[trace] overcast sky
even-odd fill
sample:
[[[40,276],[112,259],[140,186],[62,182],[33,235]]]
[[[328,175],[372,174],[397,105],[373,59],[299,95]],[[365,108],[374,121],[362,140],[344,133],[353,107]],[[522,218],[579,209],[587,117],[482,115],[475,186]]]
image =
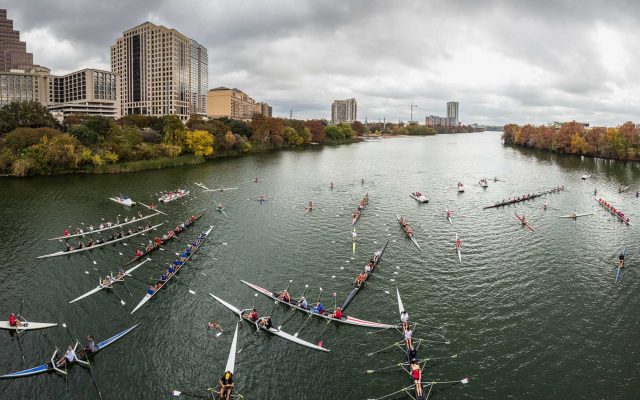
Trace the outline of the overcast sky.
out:
[[[291,108],[295,118],[329,118],[332,100],[353,97],[357,98],[359,119],[409,120],[409,104],[415,103],[414,120],[424,121],[426,114],[446,115],[446,101],[459,101],[461,121],[494,124],[576,120],[605,125],[616,125],[632,119],[638,123],[640,62],[640,1],[530,1],[432,0],[426,1],[304,0],[171,0],[0,0],[0,8],[6,8],[35,62],[60,73],[88,67],[110,69],[109,48],[125,30],[146,21],[174,28],[209,48],[209,87],[225,86],[240,88],[258,101],[266,101],[274,106],[274,116],[288,116]]]

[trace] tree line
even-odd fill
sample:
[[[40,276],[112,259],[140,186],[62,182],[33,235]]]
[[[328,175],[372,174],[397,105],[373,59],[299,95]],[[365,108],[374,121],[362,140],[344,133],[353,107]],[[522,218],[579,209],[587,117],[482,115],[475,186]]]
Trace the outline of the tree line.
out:
[[[613,159],[630,160],[638,160],[638,145],[640,141],[640,128],[634,123],[630,121],[616,127],[594,127],[588,128],[575,120],[558,126],[543,126],[508,124],[504,126],[504,132],[502,136],[505,144],[512,145],[518,145],[562,153],[593,156]]]

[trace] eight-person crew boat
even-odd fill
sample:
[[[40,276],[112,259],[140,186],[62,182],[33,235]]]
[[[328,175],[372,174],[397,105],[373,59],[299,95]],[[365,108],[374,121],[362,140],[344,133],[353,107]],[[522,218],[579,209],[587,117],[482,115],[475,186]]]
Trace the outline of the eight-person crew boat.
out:
[[[140,211],[137,216],[125,217],[121,223],[118,215],[116,218],[116,222],[114,223],[110,221],[102,222],[97,225],[89,225],[86,229],[78,227],[72,233],[67,226],[65,229],[63,236],[58,236],[47,240],[59,240],[88,235],[95,234],[105,231],[117,228],[159,215],[159,213],[155,213],[144,216]]]
[[[355,225],[359,219],[361,215],[361,213],[368,203],[369,199],[368,193],[366,193],[365,197],[359,202],[357,207],[352,216],[352,225]]]
[[[174,191],[170,191],[164,194],[160,197],[158,199],[159,202],[163,203],[167,203],[184,197],[190,194],[190,191],[185,188],[186,189],[177,189]]]

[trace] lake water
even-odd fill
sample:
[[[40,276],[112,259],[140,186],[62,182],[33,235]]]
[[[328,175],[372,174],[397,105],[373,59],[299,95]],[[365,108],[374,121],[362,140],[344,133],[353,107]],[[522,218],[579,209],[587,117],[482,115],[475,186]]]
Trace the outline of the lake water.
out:
[[[346,298],[353,280],[376,249],[391,240],[377,271],[349,306],[349,316],[389,323],[399,322],[394,288],[398,287],[411,318],[419,324],[414,337],[437,340],[444,336],[451,345],[426,344],[419,349],[420,357],[459,357],[428,362],[424,380],[454,380],[469,376],[470,384],[434,388],[436,399],[636,399],[639,394],[640,340],[640,278],[637,228],[623,226],[594,201],[593,189],[640,224],[640,199],[635,198],[640,172],[637,164],[554,155],[502,146],[499,132],[475,134],[393,139],[300,151],[286,151],[218,161],[194,166],[118,175],[70,176],[0,180],[0,253],[4,259],[0,275],[1,318],[18,309],[24,298],[23,315],[33,321],[66,323],[75,336],[94,335],[98,341],[141,321],[140,327],[96,356],[93,373],[105,399],[163,399],[172,388],[205,395],[224,371],[236,317],[206,294],[211,292],[241,308],[255,305],[262,314],[272,312],[275,325],[310,342],[322,341],[331,353],[313,351],[244,325],[240,331],[236,369],[237,390],[249,399],[362,399],[379,397],[410,385],[409,377],[398,368],[367,376],[363,371],[401,363],[404,355],[398,350],[366,355],[402,339],[396,330],[367,335],[368,329],[330,324],[275,305],[239,282],[243,279],[277,291],[293,280],[290,291],[296,296],[308,284],[307,297],[315,300],[322,286],[324,304],[330,307]],[[151,219],[166,229],[202,209],[210,209],[201,220],[134,273],[134,277],[114,289],[127,305],[106,290],[71,305],[68,301],[97,286],[95,275],[114,271],[146,237],[88,252],[37,261],[36,256],[63,249],[62,243],[45,239],[63,234],[65,227],[133,213],[107,199],[122,192],[141,202],[157,202],[157,192],[190,186],[189,197],[160,207],[169,215]],[[0,381],[0,398],[98,398],[88,370],[74,365],[66,379],[52,373],[24,379]],[[0,373],[8,373],[41,364],[52,356],[52,345],[64,349],[72,341],[62,327],[23,334],[19,340],[27,363],[22,362],[18,342],[5,331],[0,333]],[[215,225],[211,236],[180,274],[139,311],[129,314],[145,293],[145,283],[173,259],[172,254],[210,225]],[[567,190],[514,206],[489,210],[481,208],[509,196],[539,191],[563,184]],[[371,199],[357,225],[359,239],[352,255],[351,212],[367,191]],[[628,263],[620,282],[614,286],[613,260],[626,244]],[[406,216],[423,251],[405,237],[394,214]],[[224,193],[205,193],[192,182],[201,181],[210,187],[239,187]],[[218,319],[226,331],[217,339],[207,330],[207,321]],[[426,193],[431,202],[420,205],[408,196],[414,189]],[[517,222],[513,212],[525,213],[535,231],[531,232]],[[595,214],[574,221],[557,217],[575,211]],[[462,264],[458,262],[454,246],[455,232],[462,239]],[[496,176],[503,180],[483,189],[477,180]],[[454,209],[453,226],[446,222],[444,208]],[[306,216],[303,208],[312,199],[318,207]],[[225,203],[227,218],[214,209],[219,200]],[[458,195],[454,184],[464,180],[467,191]],[[255,200],[261,191],[270,199],[263,206]],[[618,194],[619,185],[631,186],[628,193]],[[541,211],[546,198],[551,209]],[[586,181],[579,179],[585,173],[593,175]]]

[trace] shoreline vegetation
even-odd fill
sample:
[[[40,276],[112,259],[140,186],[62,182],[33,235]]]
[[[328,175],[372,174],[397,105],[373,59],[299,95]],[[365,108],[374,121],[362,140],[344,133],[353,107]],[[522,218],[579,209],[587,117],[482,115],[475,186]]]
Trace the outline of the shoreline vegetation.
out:
[[[564,154],[579,155],[628,161],[640,161],[639,149],[640,139],[640,127],[630,121],[616,127],[593,127],[589,128],[578,122],[573,121],[555,126],[543,126],[508,124],[504,126],[504,131],[502,138],[505,145],[513,145],[545,150]]]
[[[361,137],[381,136],[432,135],[443,133],[460,133],[477,131],[471,127],[463,126],[453,128],[420,126],[416,124],[370,123],[366,125],[358,121],[333,125],[324,120],[298,120],[267,117],[258,114],[249,122],[224,118],[209,120],[194,114],[185,125],[177,116],[154,117],[139,115],[128,115],[117,120],[98,116],[68,115],[60,125],[44,106],[36,102],[14,102],[0,108],[0,175],[20,177],[39,175],[124,173],[202,163],[208,160],[285,149],[304,148],[311,145],[337,145],[362,141]]]

